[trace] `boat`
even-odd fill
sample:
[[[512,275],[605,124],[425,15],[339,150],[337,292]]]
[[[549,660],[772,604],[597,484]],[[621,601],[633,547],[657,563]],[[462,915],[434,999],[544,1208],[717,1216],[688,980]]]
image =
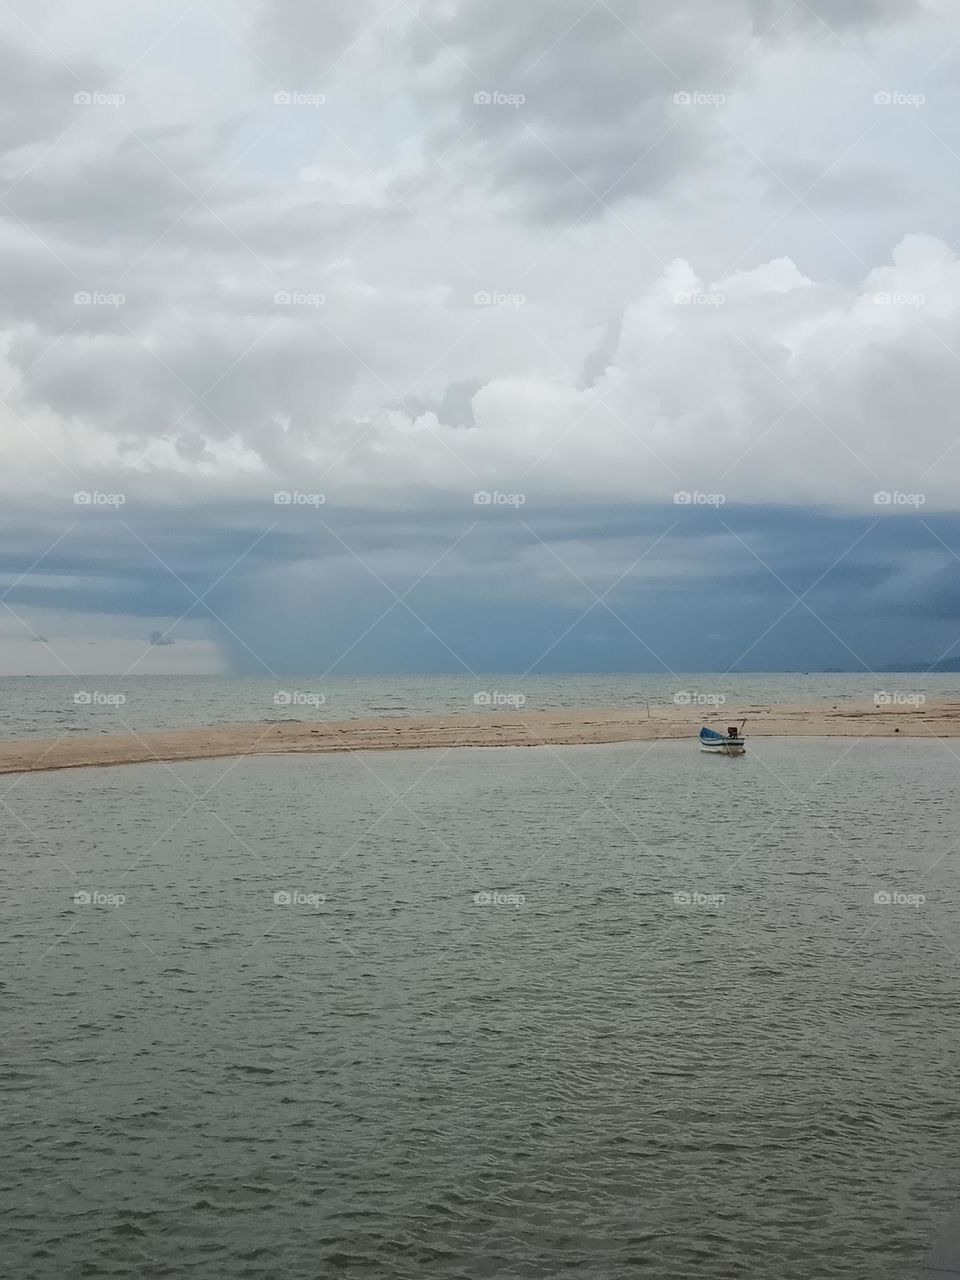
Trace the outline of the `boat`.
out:
[[[741,726],[740,730],[735,726],[728,726],[726,734],[718,732],[707,727],[702,727],[699,734],[700,745],[702,750],[710,753],[737,756],[744,754],[746,749]]]

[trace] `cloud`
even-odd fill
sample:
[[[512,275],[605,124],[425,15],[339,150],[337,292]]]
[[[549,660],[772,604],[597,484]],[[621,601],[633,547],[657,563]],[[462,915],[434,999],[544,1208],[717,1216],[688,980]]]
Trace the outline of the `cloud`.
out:
[[[74,95],[84,90],[85,84],[100,85],[107,83],[105,70],[90,57],[84,57],[72,68],[15,40],[5,40],[0,49],[0,156],[45,139],[53,139],[78,121]],[[7,156],[3,163],[10,165]]]
[[[820,23],[830,28],[866,28],[877,25],[882,26],[896,24],[920,16],[934,8],[923,0],[806,0],[802,5],[794,5],[788,0],[752,0],[750,5],[755,24],[760,31],[767,31],[786,18],[794,23],[809,26]]]
[[[721,502],[795,502],[876,511],[876,492],[921,494],[918,504],[932,510],[952,506],[960,474],[952,410],[960,339],[960,258],[938,239],[912,236],[852,289],[810,279],[786,258],[710,281],[679,259],[628,305],[589,384],[578,373],[596,352],[597,333],[585,329],[571,348],[554,350],[549,313],[531,306],[464,307],[439,293],[406,305],[406,332],[390,334],[401,313],[389,294],[332,293],[321,305],[272,304],[273,315],[218,313],[164,315],[162,332],[147,335],[161,313],[118,329],[70,332],[51,351],[39,331],[23,330],[11,344],[10,358],[23,378],[15,396],[23,413],[40,408],[114,438],[114,484],[157,496],[165,468],[218,491],[224,482],[315,488],[331,503],[394,506],[401,495],[422,508],[435,501],[468,510],[477,489],[525,493],[532,502],[590,494],[610,500],[669,501],[678,490],[721,495]],[[428,368],[439,365],[406,402],[410,371]],[[453,346],[448,360],[437,361],[435,352]]]
[[[373,568],[398,588],[429,570],[419,596],[479,661],[510,601],[537,640],[578,605],[583,589],[549,548],[600,591],[637,558],[639,533],[665,542],[632,573],[647,602],[679,618],[689,583],[727,584],[762,610],[772,607],[767,576],[725,533],[746,510],[815,508],[819,519],[879,520],[906,548],[913,530],[955,508],[960,456],[953,411],[960,344],[960,276],[951,217],[957,146],[948,15],[922,4],[682,0],[673,6],[448,0],[413,5],[216,4],[187,12],[174,32],[160,5],[118,26],[104,0],[92,25],[52,2],[34,12],[35,42],[10,46],[0,239],[0,432],[10,577],[31,570],[9,598],[46,635],[66,634],[56,617],[83,613],[163,628],[222,574],[209,603],[240,636],[289,615],[284,651],[293,662],[321,626],[331,660],[385,605]],[[886,617],[902,571],[914,598],[947,598],[910,551],[842,566],[833,577]],[[923,109],[873,101],[886,87],[927,92]],[[122,508],[77,510],[77,491],[123,496]],[[73,103],[76,89],[123,92],[123,103]],[[283,511],[272,498],[280,490],[311,499]],[[404,656],[416,653],[416,628],[396,633]],[[790,559],[767,530],[757,550]],[[820,557],[841,554],[804,526]],[[301,91],[315,101],[274,101],[275,92]],[[240,662],[243,644],[213,622]]]
[[[456,144],[458,163],[484,174],[491,187],[506,192],[540,220],[600,217],[608,207],[637,196],[653,198],[690,173],[712,167],[730,147],[721,108],[749,83],[757,44],[769,33],[776,43],[820,38],[834,26],[866,27],[905,20],[922,12],[921,4],[864,0],[856,4],[797,5],[788,0],[723,0],[710,4],[692,0],[642,10],[624,0],[596,5],[575,1],[531,0],[520,9],[508,0],[438,0],[425,6],[426,19],[410,36],[420,60],[441,64],[448,74],[431,88],[434,102],[454,115],[440,133],[439,146]]]
[[[258,61],[262,59],[262,70],[273,76],[296,75],[296,87],[304,90],[328,73],[350,48],[394,8],[387,0],[354,0],[348,5],[332,0],[260,0],[251,24],[250,44]]]

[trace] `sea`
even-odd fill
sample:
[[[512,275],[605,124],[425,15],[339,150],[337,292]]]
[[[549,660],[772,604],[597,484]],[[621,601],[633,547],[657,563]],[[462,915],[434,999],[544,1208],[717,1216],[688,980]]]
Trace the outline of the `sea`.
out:
[[[885,698],[901,703],[960,697],[960,674],[791,674],[731,675],[534,675],[317,677],[308,675],[231,677],[154,675],[119,677],[30,676],[0,677],[0,740],[82,733],[120,733],[226,725],[402,716],[446,716],[518,710],[611,709],[678,706],[703,710],[705,720],[722,718],[725,707],[809,702],[829,704]]]
[[[753,739],[744,758],[715,758],[684,742],[245,758],[38,773],[0,778],[4,894],[0,895],[0,1088],[6,1121],[0,1184],[0,1272],[25,1280],[73,1277],[515,1280],[555,1278],[684,1280],[912,1280],[960,1201],[960,788],[960,744],[948,740]],[[680,691],[656,677],[539,677],[515,684],[498,675],[484,690],[458,680],[293,680],[283,692],[327,693],[333,717],[469,710],[475,693],[526,693],[529,707],[629,705],[727,689],[739,701],[870,698],[878,682],[857,677],[691,677]],[[6,736],[53,735],[91,723],[153,728],[289,717],[263,681],[160,678],[93,683],[83,693],[128,691],[121,707],[72,702],[74,680],[3,680]],[[950,697],[950,677],[891,677],[885,692]]]

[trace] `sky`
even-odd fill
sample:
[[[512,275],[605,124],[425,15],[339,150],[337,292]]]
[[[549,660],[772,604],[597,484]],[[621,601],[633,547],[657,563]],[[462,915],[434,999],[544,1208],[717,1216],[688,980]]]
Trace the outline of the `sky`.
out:
[[[311,673],[874,669],[960,654],[960,14],[952,0],[523,0],[84,0],[7,0],[0,12],[0,520],[0,674]]]

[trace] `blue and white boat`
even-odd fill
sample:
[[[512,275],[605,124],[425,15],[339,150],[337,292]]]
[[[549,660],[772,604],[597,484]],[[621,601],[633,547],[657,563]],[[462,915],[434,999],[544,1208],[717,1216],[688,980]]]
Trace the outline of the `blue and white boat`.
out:
[[[701,728],[699,735],[701,749],[709,753],[729,755],[743,755],[745,751],[745,742],[740,731],[734,726],[729,726],[726,735],[706,727]]]

